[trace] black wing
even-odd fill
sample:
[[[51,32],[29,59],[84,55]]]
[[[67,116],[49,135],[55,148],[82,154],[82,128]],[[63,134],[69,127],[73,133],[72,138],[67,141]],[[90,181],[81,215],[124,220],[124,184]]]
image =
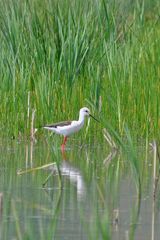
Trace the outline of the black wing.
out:
[[[55,128],[60,127],[67,126],[71,125],[72,121],[64,121],[62,122],[56,123],[44,126],[45,127]]]

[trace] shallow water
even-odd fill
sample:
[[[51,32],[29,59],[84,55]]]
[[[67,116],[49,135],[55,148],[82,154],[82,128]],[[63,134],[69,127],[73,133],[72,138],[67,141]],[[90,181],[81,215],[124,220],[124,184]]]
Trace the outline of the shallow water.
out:
[[[104,145],[102,146],[97,144],[90,146],[76,144],[71,140],[66,151],[66,156],[62,156],[61,152],[58,146],[51,141],[38,142],[34,143],[29,142],[1,141],[0,146],[1,150],[0,161],[0,239],[55,239],[59,240],[76,239],[96,239],[123,239],[135,239],[139,240],[154,239],[159,239],[160,233],[160,202],[159,185],[156,191],[156,196],[154,200],[153,193],[154,184],[153,177],[153,152],[147,154],[142,146],[138,151],[138,161],[133,161],[129,154],[117,153],[113,152]],[[25,173],[25,170],[42,166],[53,162],[57,163],[47,168],[37,170],[35,169],[31,172]]]

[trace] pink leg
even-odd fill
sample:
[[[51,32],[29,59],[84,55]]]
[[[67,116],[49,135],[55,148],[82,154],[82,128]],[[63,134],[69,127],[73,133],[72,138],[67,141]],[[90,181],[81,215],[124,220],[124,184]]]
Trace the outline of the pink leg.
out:
[[[65,151],[65,147],[67,140],[67,136],[65,136],[63,142],[61,146],[61,151],[64,152]]]

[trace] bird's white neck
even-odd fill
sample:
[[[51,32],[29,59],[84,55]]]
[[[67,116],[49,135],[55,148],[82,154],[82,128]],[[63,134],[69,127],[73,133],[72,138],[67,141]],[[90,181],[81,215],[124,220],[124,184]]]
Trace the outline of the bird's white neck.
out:
[[[80,113],[79,116],[79,120],[77,120],[81,123],[84,123],[85,118],[84,114]]]

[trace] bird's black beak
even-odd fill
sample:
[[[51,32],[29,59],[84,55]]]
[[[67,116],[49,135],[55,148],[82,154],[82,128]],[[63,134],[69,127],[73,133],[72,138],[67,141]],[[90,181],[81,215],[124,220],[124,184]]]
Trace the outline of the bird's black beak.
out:
[[[95,118],[95,117],[90,114],[88,115],[91,117],[96,121],[100,123],[100,121]]]

